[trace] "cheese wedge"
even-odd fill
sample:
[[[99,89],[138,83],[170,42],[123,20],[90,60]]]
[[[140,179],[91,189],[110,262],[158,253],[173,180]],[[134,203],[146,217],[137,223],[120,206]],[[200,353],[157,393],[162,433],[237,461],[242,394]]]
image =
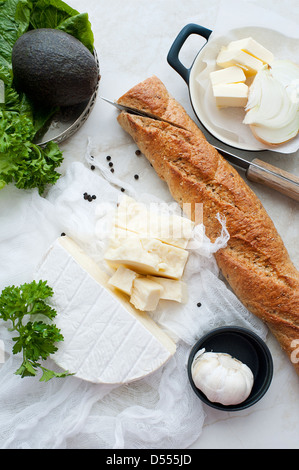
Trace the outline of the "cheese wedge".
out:
[[[188,295],[187,294],[187,286],[184,281],[178,280],[174,280],[160,277],[156,276],[148,276],[148,278],[157,283],[162,287],[162,291],[160,295],[160,300],[169,300],[178,302],[183,303],[187,302]]]
[[[150,279],[146,277],[139,277],[134,280],[132,294],[130,298],[130,302],[138,309],[144,311],[152,311],[156,310],[160,298],[163,291],[163,287],[157,283]]]
[[[123,266],[119,266],[119,267],[108,281],[109,286],[111,286],[118,289],[124,293],[128,295],[132,294],[134,280],[137,278],[138,274],[130,269],[127,268]]]
[[[165,243],[181,248],[185,248],[192,236],[194,224],[190,219],[175,214],[159,213],[159,207],[153,207],[148,209],[146,205],[136,201],[132,197],[124,196],[120,201],[116,212],[114,222],[116,226],[133,232],[148,238],[155,238]]]
[[[78,378],[96,383],[109,384],[124,384],[140,379],[155,371],[168,361],[173,355],[176,349],[175,343],[164,333],[148,315],[133,308],[126,298],[115,289],[107,287],[109,276],[68,237],[61,237],[55,241],[43,258],[37,270],[35,279],[47,280],[54,291],[54,295],[51,299],[51,303],[58,313],[54,320],[64,337],[64,341],[59,344],[57,352],[52,356],[58,365],[74,374]]]
[[[182,277],[188,257],[188,251],[162,242],[157,239],[146,238],[141,235],[119,228],[115,228],[109,241],[109,244],[104,256],[105,260],[109,266],[115,269],[122,265],[141,274],[152,274],[177,279]]]

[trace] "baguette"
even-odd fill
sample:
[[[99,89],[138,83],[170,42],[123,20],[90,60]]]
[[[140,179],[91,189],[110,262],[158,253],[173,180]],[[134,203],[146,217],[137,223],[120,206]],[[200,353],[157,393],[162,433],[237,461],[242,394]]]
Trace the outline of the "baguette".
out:
[[[208,237],[213,241],[220,235],[221,226],[216,214],[224,215],[230,238],[226,247],[219,250],[214,256],[223,275],[237,296],[248,310],[265,322],[291,361],[297,374],[299,375],[299,274],[292,262],[281,238],[261,202],[233,167],[209,144],[201,131],[184,109],[168,92],[164,85],[157,77],[153,76],[140,83],[119,98],[118,103],[139,109],[171,122],[172,124],[154,119],[135,115],[122,111],[117,118],[120,125],[133,138],[140,150],[150,162],[161,179],[166,182],[173,198],[182,206],[187,202],[192,208],[190,217],[194,220],[195,204],[203,203],[203,223]]]

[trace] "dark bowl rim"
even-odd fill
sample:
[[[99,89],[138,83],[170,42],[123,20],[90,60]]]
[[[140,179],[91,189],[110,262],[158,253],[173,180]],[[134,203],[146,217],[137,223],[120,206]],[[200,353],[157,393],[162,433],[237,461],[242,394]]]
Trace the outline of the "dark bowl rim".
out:
[[[273,377],[273,359],[270,351],[264,340],[256,333],[248,328],[232,325],[230,326],[224,326],[212,329],[197,340],[190,351],[187,364],[187,371],[189,380],[192,388],[195,393],[201,400],[203,402],[209,406],[216,409],[229,412],[232,411],[240,411],[249,408],[260,400],[265,394],[269,388]],[[191,368],[194,357],[197,352],[204,347],[205,341],[216,335],[227,332],[238,333],[252,340],[260,349],[265,359],[267,370],[266,368],[266,373],[258,392],[256,392],[253,396],[251,395],[243,402],[237,405],[224,405],[215,402],[211,402],[195,385],[192,378]]]

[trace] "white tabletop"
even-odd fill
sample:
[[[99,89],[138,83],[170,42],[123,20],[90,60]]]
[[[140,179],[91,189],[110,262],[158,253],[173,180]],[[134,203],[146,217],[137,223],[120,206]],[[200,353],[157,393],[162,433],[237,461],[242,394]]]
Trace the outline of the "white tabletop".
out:
[[[88,11],[95,36],[95,44],[99,57],[102,77],[99,94],[115,100],[137,83],[152,75],[157,75],[173,95],[187,110],[192,118],[196,119],[190,104],[187,86],[183,80],[168,64],[166,59],[170,46],[181,29],[190,22],[198,23],[212,30],[219,19],[220,0],[207,1],[203,0],[168,0],[147,2],[143,0],[112,0],[103,3],[96,0],[73,0],[68,3],[80,10]],[[280,383],[276,385],[276,373],[264,399],[250,409],[236,413],[225,413],[205,406],[206,417],[201,436],[191,447],[211,449],[220,448],[298,448],[299,424],[298,379],[291,366],[274,339],[269,335],[267,342],[273,355],[275,370],[286,368],[288,380],[281,389]],[[299,216],[298,203],[260,185],[249,183],[258,195],[275,223],[288,249],[293,262],[299,267],[299,247],[298,242]],[[118,126],[114,122],[115,112],[99,100],[90,119],[70,142],[64,145],[66,157],[79,154],[84,151],[86,139],[90,135],[100,148],[114,148],[109,138]],[[298,25],[299,19],[298,0],[288,0],[284,2],[265,0],[238,2],[239,15],[248,8],[258,6],[279,16],[281,23],[289,20]],[[277,154],[273,155],[265,154],[264,158],[280,167],[299,175],[298,152],[289,156]],[[199,48],[206,42],[201,38],[191,36],[181,51],[181,61],[190,68]],[[228,9],[226,13],[233,16],[234,12]]]
[[[69,5],[81,12],[88,12],[95,38],[95,46],[99,58],[101,77],[98,99],[90,117],[80,130],[70,139],[60,145],[64,153],[63,171],[73,161],[81,161],[86,149],[86,141],[91,137],[94,149],[108,154],[114,150],[116,133],[124,136],[117,139],[117,145],[121,145],[122,140],[127,138],[117,124],[115,110],[100,99],[101,95],[111,99],[117,99],[131,87],[150,76],[157,75],[164,83],[170,92],[185,108],[192,118],[196,119],[190,103],[187,84],[169,65],[166,59],[170,46],[181,29],[190,22],[198,23],[212,30],[219,21],[219,8],[225,3],[220,0],[150,0],[112,0],[101,2],[97,0],[68,0]],[[265,397],[253,407],[237,413],[220,412],[204,405],[206,416],[201,435],[189,448],[196,449],[247,448],[251,449],[298,448],[299,422],[298,378],[288,360],[273,337],[269,334],[267,340],[274,362],[274,374],[272,383]],[[299,247],[298,242],[299,216],[298,203],[258,184],[249,183],[261,200],[275,224],[286,245],[294,264],[299,268]],[[272,12],[282,23],[290,21],[294,24],[299,23],[299,13],[298,0],[288,0],[284,2],[269,0],[248,1],[238,0],[239,16],[248,9],[258,6],[265,9],[265,14]],[[299,176],[299,152],[288,155],[266,153],[262,152],[258,156]],[[189,68],[199,49],[206,42],[200,37],[190,37],[181,52],[181,59]],[[228,6],[226,12],[227,16],[235,14]],[[285,374],[286,380],[281,387],[281,379]],[[279,383],[276,378],[278,370],[280,377]]]

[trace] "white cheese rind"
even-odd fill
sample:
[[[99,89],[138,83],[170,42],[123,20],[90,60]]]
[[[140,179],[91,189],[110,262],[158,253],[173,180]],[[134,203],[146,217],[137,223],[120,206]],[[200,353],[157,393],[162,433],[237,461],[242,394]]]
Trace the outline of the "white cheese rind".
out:
[[[147,314],[137,312],[122,296],[117,296],[116,291],[110,290],[107,286],[109,277],[71,240],[67,237],[61,237],[51,247],[39,265],[35,278],[46,280],[55,292],[50,302],[58,313],[55,319],[56,326],[61,329],[64,339],[58,346],[58,351],[52,356],[56,363],[62,368],[74,373],[76,377],[95,383],[116,384],[128,383],[139,379],[153,372],[159,368],[174,354],[176,347],[172,340],[159,328]]]

